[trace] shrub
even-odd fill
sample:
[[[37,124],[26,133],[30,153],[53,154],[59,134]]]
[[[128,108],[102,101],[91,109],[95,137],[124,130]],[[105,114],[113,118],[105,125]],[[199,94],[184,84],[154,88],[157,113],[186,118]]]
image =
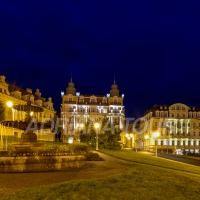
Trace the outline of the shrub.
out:
[[[88,152],[89,150],[89,146],[86,144],[81,143],[77,144],[69,144],[57,142],[42,142],[43,146],[43,150],[48,151],[66,151],[75,153],[84,152]]]
[[[80,144],[73,144],[69,145],[69,148],[70,152],[75,152],[73,153],[80,152],[88,152],[89,150],[89,146],[86,144],[82,144],[84,143]]]

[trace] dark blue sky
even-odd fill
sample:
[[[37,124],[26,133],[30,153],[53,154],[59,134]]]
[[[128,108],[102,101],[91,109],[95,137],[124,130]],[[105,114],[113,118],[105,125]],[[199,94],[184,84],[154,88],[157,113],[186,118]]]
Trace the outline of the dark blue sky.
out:
[[[109,92],[115,74],[117,83],[121,92],[125,94],[125,103],[127,116],[140,116],[148,109],[155,104],[170,104],[178,102],[200,106],[200,22],[199,1],[149,1],[133,0],[119,1],[115,0],[105,1],[66,1],[8,1],[0,1],[0,74],[5,74],[9,82],[14,82],[23,87],[40,88],[44,97],[52,96],[58,111],[61,101],[60,92],[65,89],[69,81],[71,71],[78,91],[82,93],[99,94],[105,94]]]

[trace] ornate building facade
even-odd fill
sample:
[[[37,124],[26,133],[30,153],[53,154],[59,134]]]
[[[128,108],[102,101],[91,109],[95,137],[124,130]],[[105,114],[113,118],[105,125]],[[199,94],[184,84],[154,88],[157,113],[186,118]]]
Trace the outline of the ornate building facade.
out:
[[[39,90],[40,89],[37,89],[34,94],[32,90],[33,89],[28,88],[25,90],[15,85],[10,84],[6,82],[6,77],[4,76],[0,76],[0,89],[1,117],[0,121],[4,120],[7,121],[25,121],[26,117],[26,112],[14,109],[15,104],[16,105],[26,105],[29,100],[33,106],[34,105],[38,106],[42,108],[43,112],[37,113],[31,113],[33,118],[36,118],[38,122],[44,122],[49,120],[50,119],[55,118],[56,113],[53,107],[52,97],[49,97],[47,101],[42,96]],[[12,136],[20,137],[23,131],[18,129],[14,129],[1,126],[0,128],[1,134]],[[47,140],[51,141],[54,140],[54,133],[50,132],[50,130],[40,130],[42,131],[37,131],[38,139],[39,140]],[[13,104],[12,108],[7,106],[8,102]]]
[[[124,125],[124,106],[123,101],[124,95],[120,95],[118,87],[114,81],[109,94],[105,95],[84,95],[77,92],[74,84],[71,79],[66,89],[66,93],[62,92],[62,98],[61,117],[63,125],[63,141],[69,143],[78,142],[79,138],[79,131],[81,123],[86,123],[88,120],[93,121],[100,121],[105,117],[109,119],[109,120],[117,129],[122,130]]]
[[[146,112],[144,116],[141,120],[140,130],[140,134],[137,135],[137,143],[138,147],[142,146],[147,149],[154,148],[156,144],[158,151],[165,152],[181,154],[185,151],[187,152],[198,153],[200,152],[200,108],[193,106],[189,106],[179,103],[171,105],[154,105],[151,109]]]

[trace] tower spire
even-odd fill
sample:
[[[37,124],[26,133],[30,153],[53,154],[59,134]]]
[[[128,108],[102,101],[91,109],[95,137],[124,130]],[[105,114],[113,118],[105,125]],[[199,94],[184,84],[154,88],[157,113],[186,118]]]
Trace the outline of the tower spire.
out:
[[[72,71],[71,74],[71,80],[70,80],[72,83]]]
[[[114,76],[114,84],[116,84],[115,77],[115,73]]]

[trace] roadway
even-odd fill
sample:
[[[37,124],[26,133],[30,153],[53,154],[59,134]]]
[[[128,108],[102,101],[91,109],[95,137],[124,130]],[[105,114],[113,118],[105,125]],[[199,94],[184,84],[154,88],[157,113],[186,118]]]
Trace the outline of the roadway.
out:
[[[179,162],[181,162],[197,166],[200,166],[200,158],[199,160],[194,158],[193,160],[193,158],[189,158],[176,155],[166,154],[158,154],[158,158],[159,157],[167,159],[172,160]]]
[[[158,157],[167,159],[172,160],[179,162],[180,162],[193,165],[198,166],[200,166],[200,158],[198,159],[199,158],[194,159],[196,158],[192,158],[184,157],[180,155],[168,154],[164,154],[158,153]],[[155,156],[155,154],[150,152],[144,151],[140,151],[138,152],[144,154],[148,155]]]

